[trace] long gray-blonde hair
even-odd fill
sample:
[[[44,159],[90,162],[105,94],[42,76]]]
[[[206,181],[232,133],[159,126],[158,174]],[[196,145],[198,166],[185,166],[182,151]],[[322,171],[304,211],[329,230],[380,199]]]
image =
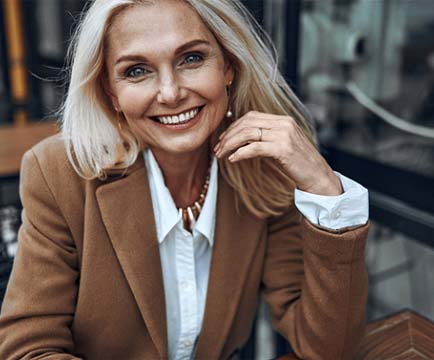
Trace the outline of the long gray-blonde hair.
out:
[[[104,178],[108,171],[115,169],[126,169],[135,162],[142,148],[141,142],[124,122],[122,128],[118,127],[117,116],[104,89],[105,74],[104,54],[107,31],[114,16],[127,7],[139,4],[149,4],[156,0],[95,0],[87,9],[77,27],[68,54],[70,61],[70,84],[62,110],[62,130],[69,160],[79,175],[87,179]],[[239,0],[177,0],[186,2],[195,10],[218,41],[228,61],[234,69],[235,77],[230,90],[230,101],[234,120],[251,110],[274,114],[292,116],[313,143],[314,137],[307,111],[289,87],[278,69],[271,42]],[[262,218],[280,214],[288,208],[293,200],[293,183],[272,158],[258,158],[232,164],[226,159],[220,160],[220,168],[225,179],[236,190],[237,198],[251,213]],[[216,133],[213,140],[231,123],[226,118]]]

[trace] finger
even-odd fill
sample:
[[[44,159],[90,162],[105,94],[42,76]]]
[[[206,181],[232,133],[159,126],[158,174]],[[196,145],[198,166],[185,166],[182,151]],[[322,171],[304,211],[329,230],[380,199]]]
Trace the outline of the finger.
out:
[[[269,135],[270,131],[269,129],[252,127],[247,127],[241,129],[237,132],[231,135],[229,135],[222,141],[220,146],[216,154],[218,157],[222,157],[233,151],[237,150],[238,148],[248,144],[252,142],[265,141],[270,141]]]
[[[288,119],[292,119],[288,116],[284,116],[265,113],[254,111],[250,111],[241,117],[233,122],[226,130],[226,133],[231,130],[246,126],[266,127],[270,127],[277,126],[282,121],[288,121]]]
[[[279,131],[277,135],[293,131],[294,127],[296,123],[294,119],[288,116],[284,116],[269,114],[254,112],[249,112],[228,127],[219,139],[220,139],[214,148],[214,151],[218,157],[221,154],[227,140],[234,136],[238,136],[239,133],[247,128],[253,127]]]
[[[273,115],[273,118],[268,118],[254,119],[250,118],[250,120],[245,119],[237,124],[229,127],[221,138],[216,146],[216,151],[220,150],[228,139],[234,136],[238,136],[238,132],[239,133],[247,128],[254,128],[281,131],[286,132],[291,131],[295,124],[292,119],[293,118],[287,117],[283,118],[279,117]]]
[[[252,158],[261,157],[273,157],[273,144],[269,142],[254,142],[240,148],[232,154],[227,158],[232,162],[236,162]]]
[[[280,138],[287,136],[291,137],[291,134],[297,126],[290,117],[283,118],[264,119],[256,119],[239,124],[237,127],[228,128],[225,134],[216,146],[216,153],[225,147],[226,142],[233,137],[240,136],[243,132],[247,131],[251,134],[251,128],[262,129],[263,133],[268,133],[272,132]],[[255,130],[256,134],[252,135],[250,135],[250,140],[259,141],[257,140],[268,141],[274,141],[275,139],[268,136],[261,139],[259,135],[253,136],[257,134],[260,134],[259,130]]]
[[[259,129],[269,129],[278,128],[282,121],[275,118],[267,119],[256,119],[258,118],[247,120],[242,120],[242,122],[240,117],[238,125],[234,126],[232,125],[228,128],[226,130],[219,139],[219,141],[216,145],[214,149],[216,153],[223,148],[226,141],[232,137],[237,136],[242,132],[246,131],[246,129],[254,128]],[[251,141],[252,140],[259,140],[259,135],[256,137],[252,137]],[[258,134],[258,130],[256,130],[256,134]],[[267,113],[263,115],[268,115]]]
[[[282,123],[282,118],[278,116],[274,115],[266,114],[260,114],[257,118],[250,115],[246,115],[240,118],[231,124],[226,130],[224,134],[220,139],[221,140],[232,132],[237,131],[245,127],[270,128],[279,127]]]
[[[219,140],[224,136],[227,130],[224,130],[219,136]]]

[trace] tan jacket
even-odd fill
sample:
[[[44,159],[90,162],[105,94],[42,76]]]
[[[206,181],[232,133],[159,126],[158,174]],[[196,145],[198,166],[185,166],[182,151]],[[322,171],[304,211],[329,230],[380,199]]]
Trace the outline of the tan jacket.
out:
[[[57,135],[39,144],[26,154],[23,160],[20,193],[24,208],[23,223],[19,233],[19,246],[0,318],[0,359],[34,358],[43,359],[154,359],[167,357],[167,342],[164,294],[158,244],[146,171],[142,156],[129,170],[125,176],[114,175],[105,181],[96,180],[86,181],[77,176],[67,160],[61,138]],[[203,327],[197,345],[196,357],[200,359],[225,359],[242,347],[249,336],[256,309],[258,294],[262,289],[271,307],[276,328],[289,339],[298,356],[308,359],[350,359],[364,330],[364,310],[367,294],[367,277],[364,264],[364,250],[368,225],[339,234],[326,232],[303,220],[293,207],[286,215],[266,221],[257,219],[246,212],[238,214],[235,209],[233,191],[223,179],[219,177],[216,229]]]

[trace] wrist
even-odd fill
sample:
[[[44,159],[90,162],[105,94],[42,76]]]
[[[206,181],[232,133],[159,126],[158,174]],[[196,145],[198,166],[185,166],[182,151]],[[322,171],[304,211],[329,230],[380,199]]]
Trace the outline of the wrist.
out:
[[[332,171],[331,175],[322,177],[320,177],[321,180],[317,182],[313,185],[304,189],[300,187],[300,190],[313,194],[325,196],[338,196],[344,193],[344,191],[340,180],[338,176]]]

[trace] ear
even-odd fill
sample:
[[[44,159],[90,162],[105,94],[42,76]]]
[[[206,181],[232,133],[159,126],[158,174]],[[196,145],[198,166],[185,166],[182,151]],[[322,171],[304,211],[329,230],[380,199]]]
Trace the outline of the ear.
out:
[[[226,63],[225,66],[225,82],[228,87],[233,81],[234,77],[234,71],[232,66],[230,63]]]

